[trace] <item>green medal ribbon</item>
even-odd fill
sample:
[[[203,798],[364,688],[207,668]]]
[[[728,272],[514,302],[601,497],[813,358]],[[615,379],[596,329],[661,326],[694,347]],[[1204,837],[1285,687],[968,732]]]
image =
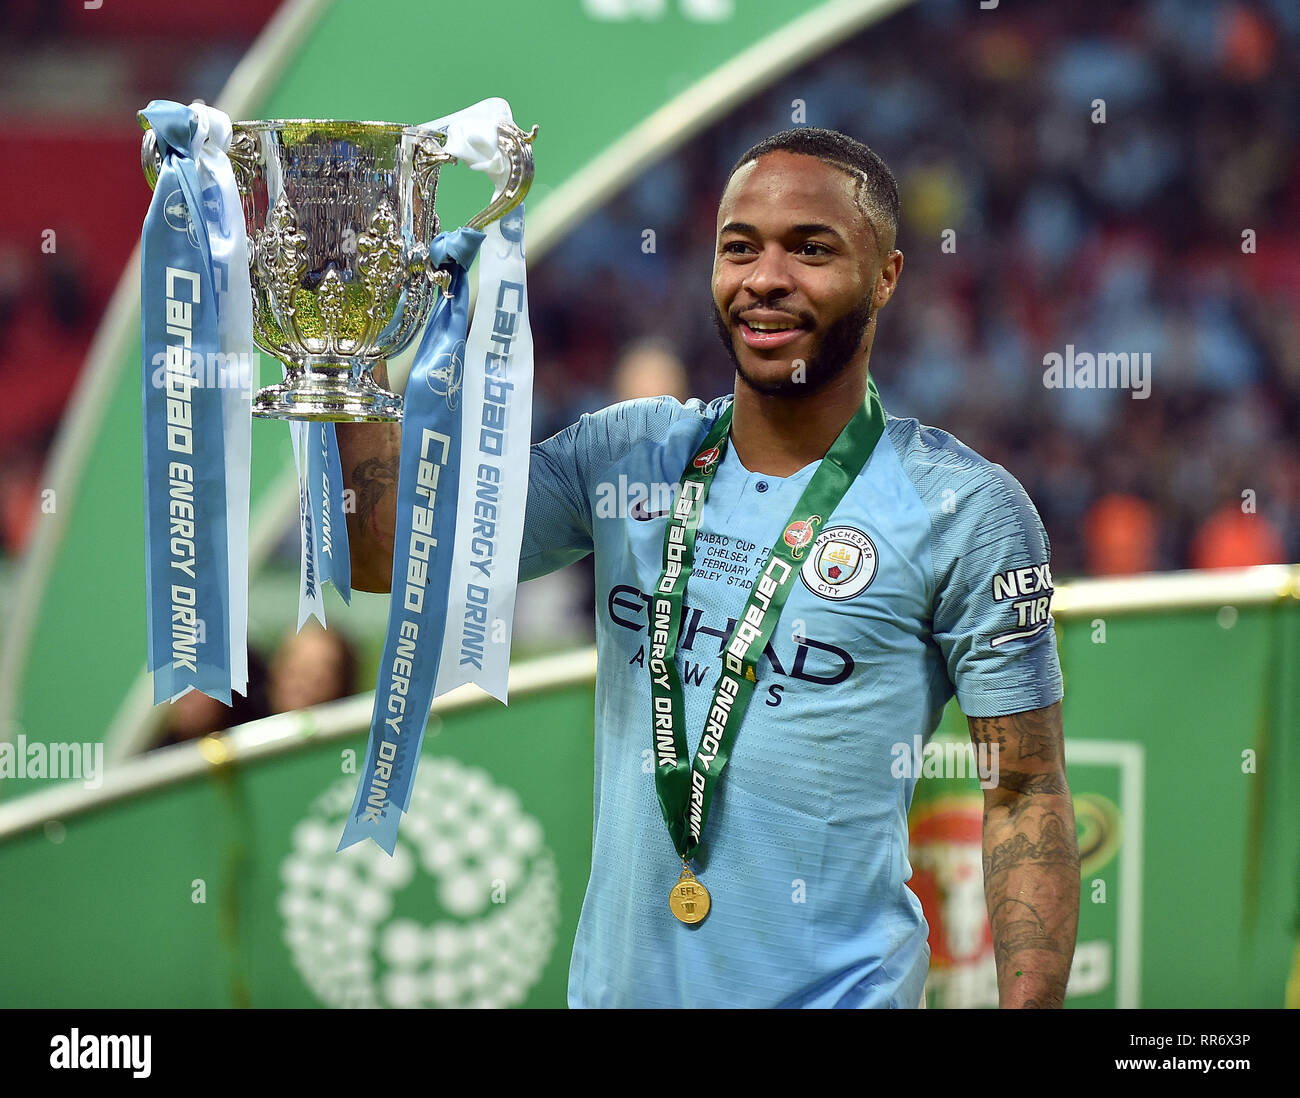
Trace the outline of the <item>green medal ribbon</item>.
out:
[[[706,723],[693,764],[687,764],[683,693],[675,659],[685,588],[692,572],[696,532],[714,474],[726,452],[733,405],[723,412],[682,474],[679,492],[665,532],[663,569],[651,601],[649,626],[650,654],[647,664],[651,681],[656,792],[674,847],[685,863],[696,853],[714,790],[756,685],[756,666],[776,625],[801,565],[800,554],[815,540],[817,527],[826,522],[868,460],[884,430],[884,411],[873,380],[869,378],[867,400],[841,432],[806,487],[763,566],[723,652],[723,668],[715,684]]]

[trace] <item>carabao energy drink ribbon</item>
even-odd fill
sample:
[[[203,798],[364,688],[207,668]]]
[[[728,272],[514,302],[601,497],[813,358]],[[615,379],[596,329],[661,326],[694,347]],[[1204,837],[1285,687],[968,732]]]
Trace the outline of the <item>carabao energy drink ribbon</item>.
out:
[[[502,218],[486,225],[479,255],[479,283],[475,321],[465,353],[463,423],[466,457],[461,463],[459,493],[463,518],[457,526],[447,610],[448,634],[439,666],[434,697],[471,681],[503,703],[507,701],[511,635],[527,493],[531,441],[533,350],[527,302],[524,206],[521,202]],[[489,174],[499,192],[508,176],[510,166],[498,147],[497,123],[513,121],[505,99],[489,99],[428,127],[446,128],[446,150],[471,167]]]
[[[289,426],[299,484],[300,572],[300,594],[297,627],[300,631],[309,617],[315,616],[322,626],[326,625],[322,584],[332,582],[345,603],[350,603],[350,562],[348,537],[345,519],[342,474],[334,423],[291,421]]]
[[[457,523],[461,430],[460,408],[430,384],[435,375],[450,378],[464,353],[469,308],[468,270],[484,237],[480,232],[464,228],[437,236],[431,246],[431,263],[451,273],[450,296],[437,301],[411,370],[404,399],[390,611],[366,757],[354,803],[339,845],[339,851],[369,837],[391,855],[394,851],[400,814],[406,812],[426,726],[447,620],[447,595]]]
[[[440,235],[431,245],[431,263],[451,273],[450,296],[437,305],[412,366],[404,401],[390,613],[365,764],[339,851],[369,837],[392,855],[401,813],[407,812],[432,698],[468,681],[506,701],[510,645],[526,497],[531,433],[532,346],[527,309],[523,209],[518,207],[480,232],[467,228]],[[499,150],[496,127],[512,118],[505,100],[490,99],[421,127],[446,133],[444,149],[470,167],[487,173],[500,194],[509,175],[509,163]],[[473,330],[468,332],[468,267],[480,255],[479,295]]]
[[[204,105],[154,101],[141,112],[155,133],[161,166],[142,234],[141,274],[148,669],[153,672],[155,704],[195,688],[229,705],[232,690],[247,692],[247,557],[249,478],[251,445],[252,323],[246,237],[241,205],[228,158],[232,124],[226,114]]]

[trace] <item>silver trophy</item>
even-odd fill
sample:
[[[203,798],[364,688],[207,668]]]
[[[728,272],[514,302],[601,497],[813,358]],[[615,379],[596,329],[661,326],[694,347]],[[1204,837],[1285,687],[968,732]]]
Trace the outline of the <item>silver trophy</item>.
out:
[[[377,361],[400,354],[424,324],[438,292],[447,292],[451,275],[430,263],[429,244],[439,231],[435,194],[440,167],[457,159],[443,150],[446,133],[389,123],[324,120],[271,120],[235,122],[229,155],[241,197],[248,236],[254,342],[285,364],[284,382],[261,389],[254,397],[252,415],[271,419],[353,422],[401,420],[401,398],[377,385],[370,372]],[[501,122],[497,141],[511,168],[501,194],[467,224],[478,230],[512,210],[525,196],[533,179],[532,132]],[[161,166],[155,136],[141,115],[145,132],[141,157],[145,178],[153,188]]]

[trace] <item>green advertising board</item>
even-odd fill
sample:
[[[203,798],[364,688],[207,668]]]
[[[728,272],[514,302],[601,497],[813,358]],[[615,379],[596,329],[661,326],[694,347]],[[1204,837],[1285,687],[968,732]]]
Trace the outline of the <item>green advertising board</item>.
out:
[[[366,734],[312,735],[307,721],[290,735],[290,751],[246,759],[234,742],[180,745],[132,765],[144,768],[161,756],[182,755],[199,764],[195,776],[123,799],[97,811],[65,813],[0,843],[0,862],[11,886],[0,891],[0,924],[7,928],[0,954],[0,1006],[42,1007],[564,1006],[569,956],[591,861],[592,696],[589,680],[516,697],[508,710],[494,703],[435,716],[430,723],[410,805],[392,858],[370,841],[335,853],[356,788]]]
[[[1300,778],[1300,608],[1284,584],[1280,601],[1239,607],[1225,591],[1223,606],[1058,614],[1058,637],[1065,682],[1066,765],[1076,818],[1082,873],[1079,931],[1066,1005],[1084,1007],[1259,1007],[1284,1005],[1300,927],[1300,808],[1294,793]],[[933,740],[931,775],[921,774],[911,812],[913,889],[923,900],[931,926],[930,1006],[995,1007],[997,992],[991,938],[984,901],[980,841],[983,801],[974,757],[957,767],[942,764],[944,743],[972,755],[965,720],[953,704]]]
[[[398,854],[391,861],[370,843],[333,853],[356,783],[371,699],[366,696],[245,726],[226,739],[165,749],[120,767],[96,790],[70,783],[0,805],[0,923],[0,1006],[564,1005],[567,966],[591,862],[594,652],[514,668],[509,709],[465,689],[437,700]],[[1300,602],[1287,594],[1257,606],[1225,589],[1224,606],[1061,613],[1057,629],[1066,679],[1067,764],[1082,858],[1082,900],[1068,1007],[1263,1007],[1283,1005],[1296,948],[1300,869],[1300,674]],[[911,811],[913,882],[931,924],[931,1007],[987,1006],[997,1003],[979,857],[982,796],[973,766],[955,778],[955,761],[971,751],[962,715],[952,704],[932,742],[935,771],[923,770]],[[1265,588],[1277,579],[1300,569],[1262,569]]]

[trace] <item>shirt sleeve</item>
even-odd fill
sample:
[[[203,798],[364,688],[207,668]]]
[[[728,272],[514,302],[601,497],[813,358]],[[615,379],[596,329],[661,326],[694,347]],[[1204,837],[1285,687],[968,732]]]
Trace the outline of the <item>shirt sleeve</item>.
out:
[[[583,414],[575,424],[530,449],[529,483],[520,558],[519,581],[540,577],[585,557],[593,551],[592,506],[593,490],[607,471],[635,444],[661,438],[669,423],[679,415],[683,406],[670,397],[629,400],[591,413]]]
[[[936,590],[933,608],[933,636],[942,653],[962,711],[968,717],[999,716],[1048,706],[1062,698],[1062,682],[1051,611],[1052,585],[1049,542],[1038,513],[1021,485],[1006,470],[967,451],[974,460],[951,484],[944,506],[931,518],[936,569]]]
[[[579,437],[589,416],[585,414],[579,421],[545,441],[531,446],[528,488],[519,567],[520,582],[542,576],[583,558],[592,551],[591,515],[579,461]]]

